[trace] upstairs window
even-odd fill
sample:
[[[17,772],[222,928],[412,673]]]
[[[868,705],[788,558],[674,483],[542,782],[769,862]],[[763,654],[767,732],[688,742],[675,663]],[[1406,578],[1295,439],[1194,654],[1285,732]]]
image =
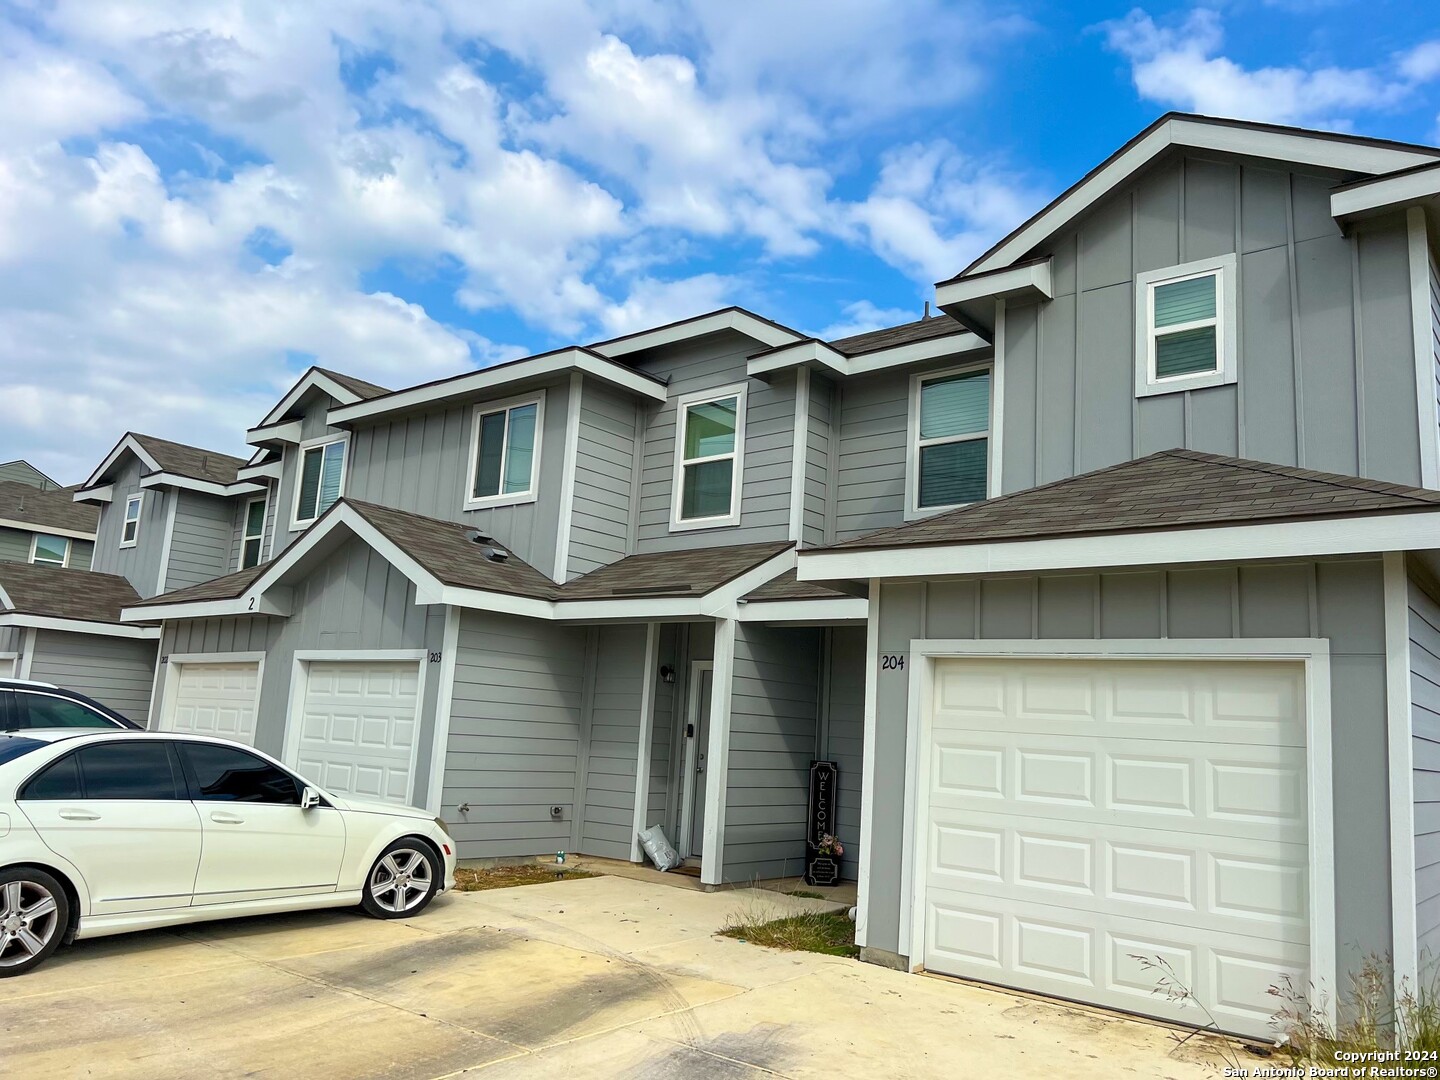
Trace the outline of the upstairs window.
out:
[[[990,469],[991,369],[987,367],[954,370],[916,377],[912,380],[910,473],[907,517],[918,517],[940,510],[986,499]]]
[[[1236,381],[1235,344],[1235,257],[1230,255],[1136,275],[1136,396],[1148,396],[1227,384]]]
[[[684,396],[677,403],[677,438],[674,482],[675,494],[671,528],[677,530],[738,525],[740,516],[740,489],[743,454],[746,391],[743,386]]]
[[[123,520],[120,547],[133,547],[137,544],[143,500],[143,493],[137,493],[128,497],[126,501]]]
[[[476,509],[535,501],[538,489],[539,443],[544,399],[541,395],[488,404],[476,407],[472,431],[470,472],[465,509]]]
[[[34,564],[58,566],[67,566],[70,550],[70,542],[68,538],[45,534],[33,534],[30,562]]]
[[[262,497],[249,500],[245,509],[239,570],[247,569],[258,565],[261,560],[261,554],[267,505],[267,500]]]
[[[348,436],[301,444],[296,499],[293,518],[293,527],[298,528],[308,525],[325,513],[342,495]]]

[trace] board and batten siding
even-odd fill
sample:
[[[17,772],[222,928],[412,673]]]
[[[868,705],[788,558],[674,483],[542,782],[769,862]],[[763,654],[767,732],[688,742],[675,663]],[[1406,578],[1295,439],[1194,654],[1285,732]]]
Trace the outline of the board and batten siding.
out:
[[[120,548],[126,502],[131,495],[142,492],[140,485],[142,465],[133,455],[126,455],[125,462],[113,479],[113,501],[101,505],[91,568],[99,572],[115,574],[126,578],[143,599],[156,595],[160,575],[160,561],[164,542],[169,500],[175,497],[176,491],[158,488],[143,489],[140,523],[135,546]]]
[[[727,773],[722,877],[729,882],[796,876],[803,871],[807,823],[809,764],[816,757],[819,705],[820,630],[741,623],[736,626]]]
[[[677,834],[668,824],[680,800],[673,798],[672,777],[675,771],[671,755],[674,750],[683,750],[684,743],[679,691],[680,687],[681,650],[683,642],[682,626],[674,624],[661,625],[659,633],[650,765],[646,827],[658,824],[665,825],[672,844],[677,840]],[[667,666],[677,673],[675,682],[667,683],[658,679],[658,668]]]
[[[1420,483],[1419,437],[1409,316],[1408,247],[1403,217],[1365,222],[1346,237],[1329,213],[1330,189],[1342,178],[1186,154],[1160,164],[1109,197],[1043,249],[1053,255],[1054,299],[1006,306],[1004,333],[1003,492],[1018,491],[1176,446],[1408,484]],[[1227,254],[1237,254],[1238,383],[1137,399],[1134,392],[1135,274]]]
[[[524,857],[571,848],[575,809],[582,798],[580,769],[587,629],[509,616],[465,610],[461,616],[441,810],[463,858]],[[562,806],[562,819],[551,818],[550,806]]]
[[[547,576],[554,571],[560,519],[560,497],[564,455],[568,384],[562,381],[546,387],[540,449],[538,500],[521,504],[468,511],[463,509],[469,475],[472,430],[477,403],[472,402],[356,428],[352,434],[346,496],[443,520],[465,523],[492,537]],[[529,391],[509,390],[490,400],[507,400]]]
[[[838,770],[836,832],[846,850],[842,863],[842,877],[855,881],[858,875],[861,795],[863,772],[864,707],[866,664],[866,633],[863,627],[841,626],[831,630],[827,701],[827,744],[822,757],[835,762]]]
[[[156,641],[134,640],[64,631],[36,630],[28,678],[53,684],[89,696],[131,720],[143,725],[147,723],[156,663]]]
[[[1422,982],[1430,976],[1440,958],[1440,605],[1412,579],[1409,585],[1409,615],[1411,719],[1417,921],[1417,940],[1421,965]]]
[[[168,563],[163,582],[165,591],[171,591],[202,583],[231,572],[235,566],[230,560],[234,521],[233,499],[221,498],[190,491],[175,491],[176,509],[171,538]]]
[[[679,346],[657,349],[635,364],[639,370],[668,381],[669,402],[649,412],[643,442],[637,551],[645,552],[784,540],[788,538],[796,376],[792,373],[778,373],[770,383],[747,377],[747,356],[758,349],[754,340],[728,331]],[[690,393],[713,390],[740,384],[748,385],[746,413],[740,524],[721,528],[671,532],[678,411],[675,399]]]
[[[580,849],[583,853],[624,860],[630,857],[634,817],[638,753],[645,671],[647,628],[643,625],[619,625],[597,630],[592,640],[593,681],[590,697],[584,807]]]
[[[625,557],[631,550],[631,506],[635,493],[635,449],[638,405],[633,398],[588,378],[582,385],[575,478],[571,510],[567,581]]]
[[[1435,392],[1436,422],[1440,425],[1440,268],[1432,253],[1429,259],[1428,293],[1430,305],[1431,339],[1431,349],[1435,379]]]
[[[831,380],[812,371],[809,379],[808,424],[804,444],[805,461],[803,494],[801,542],[803,546],[818,546],[830,541],[830,465],[834,437],[834,408],[837,389]]]
[[[279,555],[304,532],[304,528],[292,529],[296,495],[297,472],[300,455],[299,445],[286,443],[282,452],[280,480],[275,484],[272,531],[267,548],[267,555]],[[338,403],[320,390],[311,390],[298,404],[302,442],[344,434],[343,429],[330,427],[327,418],[328,411]],[[347,451],[342,495],[352,495],[354,439],[353,434]]]

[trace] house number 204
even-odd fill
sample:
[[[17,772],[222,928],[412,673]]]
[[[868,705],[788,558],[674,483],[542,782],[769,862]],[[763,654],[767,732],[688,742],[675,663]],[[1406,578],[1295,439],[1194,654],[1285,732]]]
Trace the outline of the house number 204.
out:
[[[883,670],[904,670],[905,666],[905,655],[888,654],[883,656],[881,666]]]

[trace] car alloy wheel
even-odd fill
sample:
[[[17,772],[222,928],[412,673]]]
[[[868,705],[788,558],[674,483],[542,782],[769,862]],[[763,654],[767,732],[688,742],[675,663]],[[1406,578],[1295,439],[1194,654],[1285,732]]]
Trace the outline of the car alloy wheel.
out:
[[[13,968],[28,964],[41,955],[60,931],[60,906],[50,889],[39,881],[22,879],[0,883],[0,968]]]
[[[378,860],[372,872],[369,885],[370,894],[375,903],[387,912],[398,914],[407,912],[421,905],[430,894],[432,883],[432,864],[426,853],[412,847],[400,847],[390,851]]]

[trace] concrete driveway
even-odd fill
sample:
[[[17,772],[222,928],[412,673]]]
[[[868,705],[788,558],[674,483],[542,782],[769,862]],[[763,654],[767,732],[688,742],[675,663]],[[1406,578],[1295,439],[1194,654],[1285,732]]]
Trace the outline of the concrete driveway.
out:
[[[792,909],[814,902],[747,890],[706,894],[610,876],[443,897],[413,922],[379,922],[346,912],[267,917],[78,943],[30,976],[0,982],[0,1071],[3,1075],[174,1078],[203,1076],[435,1078],[474,1070],[486,1077],[864,1077],[950,1077],[964,1073],[1011,1078],[1215,1077],[1215,1059],[1193,1043],[1182,1049],[1164,1028],[937,979],[904,975],[848,960],[774,951],[713,935],[729,914],[746,904]]]

